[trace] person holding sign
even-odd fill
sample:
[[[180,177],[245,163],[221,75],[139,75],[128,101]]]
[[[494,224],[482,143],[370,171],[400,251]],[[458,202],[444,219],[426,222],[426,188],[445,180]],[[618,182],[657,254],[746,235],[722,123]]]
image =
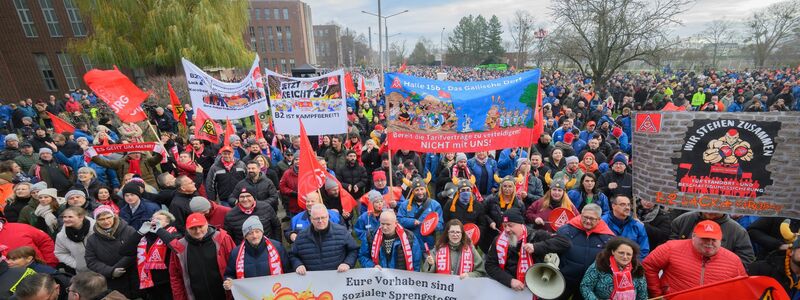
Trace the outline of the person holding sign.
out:
[[[428,197],[427,182],[418,176],[413,178],[411,182],[404,180],[404,184],[408,185],[411,189],[412,193],[411,199],[406,203],[398,205],[398,219],[401,225],[405,228],[413,231],[417,239],[424,244],[424,246],[429,248],[433,246],[435,241],[433,232],[439,232],[443,230],[443,213],[440,204],[436,201]],[[434,218],[427,218],[431,214],[435,214],[437,217],[434,225],[429,222]]]
[[[430,253],[422,267],[423,272],[442,274],[457,275],[462,279],[469,277],[486,277],[486,271],[484,265],[484,259],[474,246],[474,243],[465,231],[464,225],[457,219],[452,219],[445,224],[446,231],[446,235],[441,235],[434,249],[431,249]]]
[[[226,279],[223,283],[223,287],[226,291],[231,289],[233,278],[237,279],[282,274],[290,271],[291,267],[288,254],[280,241],[267,238],[264,234],[263,226],[257,216],[250,216],[243,224],[242,230],[245,240],[237,247],[232,250],[224,275]]]
[[[411,231],[404,228],[398,224],[396,214],[391,210],[386,210],[381,213],[379,221],[380,221],[379,230],[368,232],[365,239],[362,241],[359,253],[359,261],[362,267],[366,268],[373,267],[379,269],[384,267],[388,268],[412,271],[420,271],[420,263],[422,252],[419,241]]]
[[[578,211],[575,206],[569,198],[565,190],[566,182],[561,178],[557,178],[552,181],[549,189],[542,198],[534,202],[526,211],[526,217],[527,221],[533,223],[535,228],[540,229],[545,229],[554,233],[555,229],[545,223],[549,220],[551,213],[557,208],[564,208],[572,212],[572,215],[578,215]]]

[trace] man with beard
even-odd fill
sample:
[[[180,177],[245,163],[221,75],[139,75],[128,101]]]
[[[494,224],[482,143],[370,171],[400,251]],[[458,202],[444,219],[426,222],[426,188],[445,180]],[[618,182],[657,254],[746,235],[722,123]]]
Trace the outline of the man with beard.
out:
[[[224,230],[220,230],[210,226],[202,214],[195,213],[188,216],[186,221],[187,235],[180,239],[170,242],[170,246],[173,250],[169,265],[170,277],[173,299],[226,299],[226,293],[222,284],[223,280],[222,275],[227,265],[232,249],[236,247],[232,239]]]
[[[581,161],[587,153],[592,153],[595,157],[595,161],[599,164],[607,162],[607,158],[604,154],[600,148],[600,140],[594,138],[590,138],[587,143],[588,147],[581,152],[578,157]]]
[[[324,185],[324,193],[322,193],[322,203],[331,210],[341,215],[342,219],[342,224],[346,225],[349,229],[349,223],[351,216],[351,212],[344,211],[342,205],[340,193],[339,186],[335,180],[331,178],[326,178]]]
[[[351,150],[347,150],[345,165],[339,169],[335,170],[337,178],[344,188],[355,198],[361,197],[366,191],[367,185],[368,183],[366,169],[358,163],[356,151]]]
[[[647,233],[643,223],[631,216],[632,200],[626,196],[619,195],[611,200],[611,213],[605,214],[602,218],[614,234],[618,236],[627,238],[637,243],[640,247],[640,259],[644,260],[651,250]]]
[[[331,147],[325,152],[324,157],[329,166],[333,170],[337,170],[340,168],[345,166],[346,160],[346,150],[343,145],[340,136],[331,136]]]
[[[705,220],[695,225],[691,239],[674,240],[669,241],[654,250],[643,262],[648,287],[649,297],[657,297],[723,281],[735,277],[747,275],[742,262],[737,255],[721,246],[723,231],[715,221]]]
[[[628,160],[625,154],[619,153],[615,155],[611,164],[611,170],[607,171],[598,179],[598,185],[603,193],[610,199],[614,198],[618,195],[622,195],[626,196],[630,199],[632,199],[632,175],[626,171]]]
[[[64,194],[72,187],[72,179],[69,174],[71,174],[66,166],[58,164],[53,158],[53,151],[49,148],[41,148],[39,152],[39,162],[31,167],[29,174],[30,175],[35,177],[41,181],[46,182],[48,187],[55,188],[61,196]]]
[[[525,274],[529,268],[533,266],[535,262],[541,262],[547,253],[557,253],[569,247],[569,242],[565,237],[557,236],[541,230],[529,231],[525,225],[523,216],[516,211],[507,211],[503,218],[503,231],[494,241],[485,255],[485,266],[488,276],[502,284],[520,292],[525,289]]]
[[[53,142],[52,138],[47,135],[47,133],[46,128],[42,127],[37,127],[34,133],[34,135],[30,142],[34,149],[34,151],[39,151],[37,150],[43,147],[47,147],[47,142]]]
[[[419,271],[422,254],[419,243],[411,231],[405,229],[398,224],[397,217],[394,211],[388,210],[380,213],[380,225],[379,230],[372,231],[368,231],[365,238],[362,241],[359,253],[359,261],[362,267],[366,268],[373,267],[377,269],[387,268],[411,271]]]
[[[282,160],[276,165],[277,169],[277,174],[279,178],[283,176],[283,175],[288,169],[292,167],[294,160],[294,152],[286,152],[284,156],[284,159]]]
[[[411,199],[407,203],[401,203],[398,207],[398,218],[401,225],[405,228],[413,231],[416,239],[425,245],[430,248],[434,247],[436,233],[441,232],[444,226],[443,221],[443,213],[440,204],[436,201],[428,197],[427,183],[420,177],[414,177],[410,184],[413,195]],[[434,232],[428,236],[421,235],[422,223],[429,213],[434,213],[438,214],[438,220]]]
[[[615,235],[601,218],[602,208],[593,202],[584,206],[581,212],[580,216],[573,218],[566,224],[562,226],[557,230],[556,234],[569,240],[570,244],[563,252],[560,256],[560,264],[559,268],[565,280],[566,286],[565,292],[557,299],[583,299],[579,287],[582,279],[587,269],[594,263],[596,255],[603,250],[605,244]]]
[[[61,134],[55,134],[51,137],[53,141],[65,156],[70,157],[76,155],[82,155],[83,151],[80,146],[77,142],[78,138],[75,139],[77,141],[67,140],[65,136]]]
[[[234,158],[233,154],[233,150],[229,145],[220,150],[220,157],[212,166],[206,178],[205,184],[207,197],[209,200],[224,204],[234,191],[233,187],[240,181],[245,178],[246,168],[243,162]]]
[[[402,189],[399,187],[390,187],[387,185],[386,172],[377,170],[372,173],[373,188],[370,192],[376,191],[384,200],[384,208],[388,209],[397,210],[398,203],[404,203],[406,200],[402,193]],[[360,212],[363,214],[368,211],[371,205],[371,201],[367,195],[368,193],[360,197]]]
[[[256,200],[266,202],[277,212],[279,199],[277,190],[274,184],[261,172],[259,163],[253,160],[246,163],[247,176],[236,184],[230,196],[227,201],[231,206],[235,205],[236,200],[238,200],[240,191],[244,188],[253,192]]]
[[[549,181],[551,181],[559,179],[564,181],[566,185],[567,190],[571,189],[583,175],[582,171],[579,167],[579,159],[575,156],[569,156],[565,158],[566,166],[563,170],[556,173],[551,177]],[[546,175],[546,180],[548,179]]]
[[[248,144],[247,147],[248,154],[244,156],[241,157],[240,160],[246,163],[252,161],[256,156],[261,155],[261,149],[258,143],[253,142]]]
[[[800,239],[795,239],[791,247],[784,251],[774,251],[769,256],[762,260],[757,261],[750,265],[748,269],[748,275],[753,276],[768,276],[773,278],[778,281],[790,297],[790,299],[796,299],[800,292],[800,287],[796,283],[796,279],[800,274]]]

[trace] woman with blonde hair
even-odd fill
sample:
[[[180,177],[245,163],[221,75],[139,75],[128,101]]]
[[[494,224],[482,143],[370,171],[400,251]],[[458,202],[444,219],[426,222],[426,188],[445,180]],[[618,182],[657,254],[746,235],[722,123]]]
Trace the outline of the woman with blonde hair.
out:
[[[551,181],[550,190],[544,194],[544,196],[529,206],[526,212],[526,222],[533,225],[535,229],[543,229],[554,233],[553,227],[547,224],[551,213],[558,208],[565,208],[572,212],[575,217],[579,214],[577,209],[568,196],[565,187],[566,183],[561,178]]]

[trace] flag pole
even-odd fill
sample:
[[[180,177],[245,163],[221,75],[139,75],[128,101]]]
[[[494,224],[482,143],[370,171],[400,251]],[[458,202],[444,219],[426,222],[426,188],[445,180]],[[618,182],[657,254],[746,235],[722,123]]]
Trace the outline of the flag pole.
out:
[[[167,158],[169,157],[169,150],[168,152],[165,146],[161,141],[160,135],[159,135],[153,127],[151,122],[148,120],[147,122],[148,126],[153,134],[155,135],[156,141],[161,147],[164,151],[164,155],[166,159]]]

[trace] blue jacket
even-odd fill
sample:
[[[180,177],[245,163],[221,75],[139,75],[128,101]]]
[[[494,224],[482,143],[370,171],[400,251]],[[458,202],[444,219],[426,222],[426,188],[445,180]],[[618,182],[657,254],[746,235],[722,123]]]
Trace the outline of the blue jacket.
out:
[[[441,156],[435,153],[426,153],[424,156],[424,170],[423,174],[430,172],[432,176],[431,181],[435,182],[438,174]]]
[[[132,212],[129,204],[125,202],[120,208],[119,216],[123,220],[130,226],[137,230],[138,230],[143,223],[150,220],[153,214],[157,211],[161,209],[160,205],[145,199],[140,199],[140,204],[136,211]]]
[[[569,224],[561,226],[557,231],[558,235],[568,238],[571,242],[571,246],[566,252],[559,255],[560,259],[560,264],[559,268],[567,283],[579,284],[589,266],[595,262],[596,255],[604,249],[605,245],[613,236],[612,234],[594,233],[587,236],[586,232],[579,229]]]
[[[631,146],[629,142],[629,138],[627,134],[623,131],[619,138],[617,138],[618,144],[618,145],[622,151],[628,154],[632,153],[631,152]]]
[[[481,183],[480,180],[483,174],[482,167],[477,163],[476,158],[468,159],[468,167],[470,168],[470,172],[474,175],[476,180],[475,185],[479,187],[479,191],[482,195],[486,195],[491,194],[491,190],[493,187],[497,187],[497,184],[493,177],[497,170],[497,162],[493,159],[489,157],[486,162],[485,166],[488,173],[485,180],[486,190],[480,190]]]
[[[89,144],[93,144],[94,140],[92,135],[88,133],[76,128],[73,134],[74,139],[76,139],[80,137],[84,137],[88,140]]]
[[[251,247],[245,240],[244,244],[238,245],[232,249],[227,266],[223,277],[228,278],[236,279],[236,259],[243,246],[246,248],[243,256],[244,268],[244,277],[247,278],[274,275],[270,273],[269,260],[269,255],[266,249],[266,243],[262,241],[257,247]],[[291,267],[289,260],[289,255],[280,241],[270,239],[270,241],[280,256],[282,271],[284,273],[289,273],[295,271]]]
[[[586,143],[592,138],[594,131],[593,131],[584,130],[579,133],[579,139]]]
[[[429,198],[427,201],[427,207],[421,207],[419,206],[411,200],[411,210],[408,210],[408,203],[398,204],[397,214],[399,223],[405,228],[413,232],[417,240],[428,245],[429,249],[434,249],[436,233],[441,232],[444,227],[444,223],[443,212],[439,202],[434,199]],[[421,235],[420,231],[422,223],[426,216],[432,212],[438,213],[438,222],[434,231],[431,235],[425,237]],[[425,211],[419,214],[419,218],[415,218],[415,216],[420,209],[425,209]],[[415,225],[415,220],[419,221],[420,225]]]
[[[285,235],[288,240],[291,233],[299,233],[312,226],[309,219],[307,210],[295,215],[291,220],[291,226],[285,230]],[[329,209],[329,222],[338,224],[343,225],[341,215],[337,212]]]
[[[387,258],[384,251],[379,251],[379,265],[384,268],[406,270],[403,251],[401,242],[399,238],[396,238],[392,244],[391,257]],[[373,239],[376,233],[381,234],[377,229],[370,232],[368,236],[362,240],[359,252],[358,259],[362,268],[371,268],[375,266],[371,254]],[[422,258],[422,251],[418,241],[410,231],[405,230],[412,250],[412,262],[414,270],[413,271],[419,272],[420,268],[420,262]]]
[[[629,137],[633,136],[632,135],[632,121],[630,116],[626,116],[628,117],[620,117],[619,120],[622,125],[622,129],[625,134]]]
[[[565,134],[568,132],[569,132],[573,129],[571,128],[568,130],[564,130],[563,127],[558,127],[560,128],[555,129],[552,135],[552,143],[554,144],[557,142],[562,142]]]
[[[587,146],[587,143],[580,139],[574,139],[572,145],[571,145],[576,154],[578,154],[582,152]]]
[[[648,236],[643,223],[637,220],[633,220],[633,218],[629,216],[622,226],[621,228],[617,220],[611,220],[615,218],[610,211],[609,213],[603,215],[602,219],[616,235],[627,238],[637,243],[640,247],[640,260],[643,260],[650,252]]]
[[[354,230],[358,239],[363,241],[366,240],[366,236],[368,232],[374,231],[378,229],[380,225],[379,218],[372,215],[368,213],[362,213],[357,220],[354,226]]]
[[[362,215],[366,213],[368,209],[368,206],[363,202],[359,201],[360,214]],[[398,199],[394,199],[396,202],[398,206],[403,205],[405,205],[402,203],[405,203],[406,199],[404,195],[403,196],[401,191]],[[382,196],[383,194],[386,200],[387,198],[386,194],[390,191],[389,190],[388,184],[387,186],[380,190],[375,189],[373,185],[372,191],[373,190],[375,190],[381,193]],[[395,188],[400,188],[398,187],[392,187]]]
[[[112,188],[120,188],[120,183],[116,171],[113,169],[103,167],[93,162],[86,163],[83,155],[75,155],[68,157],[60,151],[58,151],[53,154],[57,161],[70,167],[75,173],[80,167],[89,166],[94,170],[98,181]],[[86,195],[91,197],[91,195]]]
[[[510,158],[511,148],[507,148],[500,152],[498,161],[497,166],[498,171],[497,172],[499,177],[504,177],[512,174],[516,168],[516,160],[520,158],[528,158],[528,153],[523,149],[518,149],[516,154],[513,159]],[[476,179],[478,178],[476,175]]]
[[[292,248],[291,254],[291,261],[293,269],[295,269],[302,265],[309,271],[336,270],[340,264],[344,263],[353,268],[356,262],[359,247],[347,228],[339,224],[329,223],[328,229],[322,233],[310,228],[303,231],[298,235]]]
[[[586,196],[581,190],[577,189],[573,189],[568,191],[568,196],[572,202],[572,203],[576,205],[580,212],[586,204]],[[610,211],[609,205],[609,201],[606,195],[599,191],[598,192],[593,199],[592,203],[598,204],[602,208],[603,216]]]
[[[743,108],[741,104],[737,102],[733,101],[729,106],[728,105],[727,112],[742,112],[743,110]]]

